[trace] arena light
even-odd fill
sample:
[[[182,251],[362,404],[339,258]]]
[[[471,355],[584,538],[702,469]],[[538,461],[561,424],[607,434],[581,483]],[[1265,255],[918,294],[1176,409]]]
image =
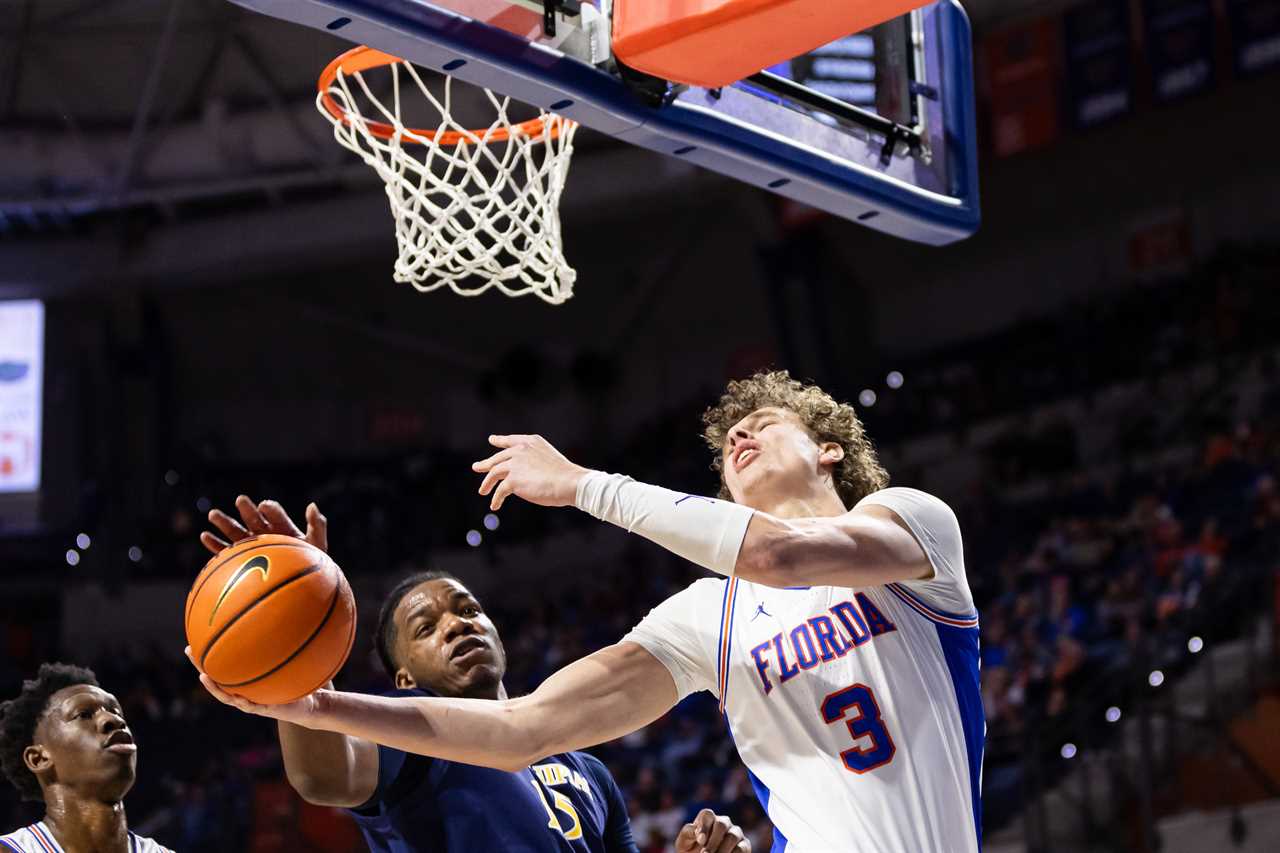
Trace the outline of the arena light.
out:
[[[482,534],[477,530],[472,529],[467,532],[466,539],[467,544],[472,547],[478,547],[482,541]]]
[[[180,482],[180,477],[177,471],[173,469],[168,469],[164,475],[164,482],[171,487],[175,486]]]
[[[1148,681],[1149,685],[1153,687],[1158,687],[1162,685],[1164,681],[1164,674],[1159,670],[1154,670],[1149,674]]]
[[[1121,719],[1122,715],[1121,709],[1116,706],[1112,706],[1106,709],[1105,718],[1108,723],[1116,723]]]
[[[80,562],[80,554],[74,549],[68,549],[65,554],[65,559],[67,564],[72,567],[77,566]]]
[[[137,563],[141,561],[143,557],[143,553],[141,548],[135,545],[130,547],[127,552],[128,559],[133,563]]]
[[[210,510],[212,505],[209,498],[202,496],[197,499],[196,504],[197,510],[202,513],[208,513]]]
[[[1075,757],[1077,753],[1077,747],[1072,743],[1069,742],[1062,745],[1060,751],[1061,757],[1068,760]]]
[[[78,534],[75,541],[78,548],[83,551],[88,549],[91,545],[91,537],[86,533],[83,532]]]
[[[870,408],[875,405],[877,398],[875,391],[871,389],[863,389],[859,395],[859,403],[864,407]]]
[[[1188,640],[1187,647],[1189,652],[1193,654],[1198,654],[1204,648],[1204,642],[1202,638],[1198,636],[1193,636]]]
[[[903,374],[900,372],[895,370],[888,373],[886,379],[886,385],[891,389],[897,390],[903,386],[904,380]]]
[[[500,526],[500,521],[497,515],[493,513],[489,513],[484,516],[483,523],[485,528],[490,531],[495,531]]]

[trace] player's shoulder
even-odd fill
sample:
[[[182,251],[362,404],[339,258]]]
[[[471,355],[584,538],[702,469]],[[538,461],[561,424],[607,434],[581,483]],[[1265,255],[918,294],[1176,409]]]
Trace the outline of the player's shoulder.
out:
[[[568,763],[577,765],[581,768],[595,772],[602,772],[607,775],[611,775],[604,764],[598,757],[586,752],[576,751],[560,754],[556,757]]]
[[[719,600],[725,593],[729,579],[725,577],[707,577],[697,579],[677,595],[684,595],[701,600],[706,599],[712,599]]]
[[[856,503],[855,508],[870,504],[883,505],[895,510],[896,506],[916,510],[926,509],[938,511],[944,511],[954,517],[954,512],[948,504],[939,497],[920,489],[902,486],[891,486],[867,494]]]
[[[138,835],[134,833],[130,833],[132,843],[131,848],[136,853],[174,853],[173,851],[165,847],[152,839]]]
[[[43,853],[61,849],[53,838],[43,820],[17,829],[9,833],[0,836],[0,853]]]
[[[550,760],[559,761],[567,765],[582,774],[585,779],[590,780],[598,790],[605,792],[612,787],[616,787],[616,783],[611,773],[601,759],[589,753],[574,751],[553,756]]]
[[[30,832],[30,827],[23,827],[4,834],[0,835],[0,850],[4,853],[25,853],[32,849],[29,842]]]

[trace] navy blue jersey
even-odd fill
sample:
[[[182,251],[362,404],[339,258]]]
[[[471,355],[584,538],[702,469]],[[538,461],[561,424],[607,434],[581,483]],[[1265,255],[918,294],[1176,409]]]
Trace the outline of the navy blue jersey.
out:
[[[366,805],[350,811],[363,833],[371,853],[571,853],[638,853],[620,790],[602,763],[592,755],[576,752],[554,755],[515,773],[425,757],[379,746],[379,779],[374,794]],[[429,696],[424,691],[408,690],[385,694],[391,696]]]

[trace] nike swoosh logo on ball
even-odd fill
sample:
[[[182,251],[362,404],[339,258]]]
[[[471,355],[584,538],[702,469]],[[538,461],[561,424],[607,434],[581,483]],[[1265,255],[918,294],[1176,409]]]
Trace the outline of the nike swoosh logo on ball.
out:
[[[238,583],[253,571],[260,572],[263,582],[267,580],[269,572],[270,562],[268,557],[264,555],[258,555],[245,562],[231,577],[222,590],[210,614],[209,624],[212,625],[215,616],[221,605]]]

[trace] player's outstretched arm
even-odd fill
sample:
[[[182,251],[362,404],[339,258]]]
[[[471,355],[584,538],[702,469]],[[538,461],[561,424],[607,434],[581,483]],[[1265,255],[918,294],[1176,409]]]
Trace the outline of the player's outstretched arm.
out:
[[[550,677],[532,695],[506,700],[374,696],[321,689],[291,704],[269,706],[257,705],[223,691],[202,673],[200,680],[214,697],[243,711],[269,717],[310,729],[339,733],[407,752],[515,772],[546,756],[606,742],[647,725],[671,708],[677,700],[676,686],[667,668],[638,644],[621,642],[574,662]]]
[[[330,732],[316,731],[281,721],[278,730],[283,762],[289,782],[302,798],[315,805],[350,808],[362,805],[372,797],[378,781],[378,754],[376,745],[369,741]],[[206,531],[201,533],[200,541],[213,555],[248,536],[269,533],[300,538],[327,552],[327,521],[314,502],[306,508],[306,533],[300,530],[278,502],[271,500],[256,503],[244,494],[235,499],[240,522],[218,509],[211,510],[208,519],[222,536]],[[325,687],[332,689],[332,681]]]
[[[536,435],[497,435],[488,439],[500,451],[472,465],[474,471],[484,474],[479,493],[491,496],[491,507],[496,511],[510,494],[542,506],[576,506],[594,516],[641,535],[677,554],[710,570],[775,587],[806,585],[865,586],[930,577],[933,570],[920,544],[891,510],[878,505],[864,506],[835,517],[781,519],[735,503],[689,495],[584,468],[571,462],[544,438]]]

